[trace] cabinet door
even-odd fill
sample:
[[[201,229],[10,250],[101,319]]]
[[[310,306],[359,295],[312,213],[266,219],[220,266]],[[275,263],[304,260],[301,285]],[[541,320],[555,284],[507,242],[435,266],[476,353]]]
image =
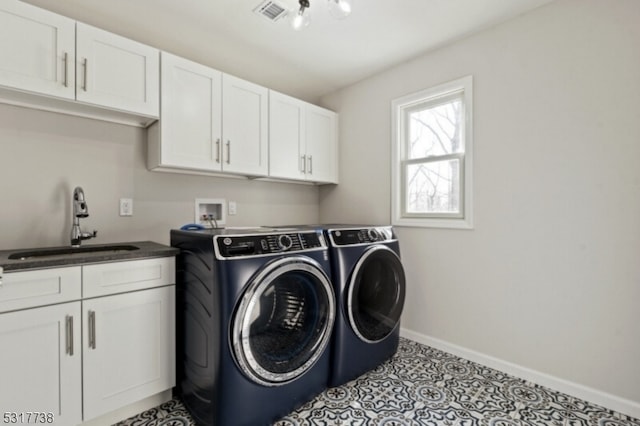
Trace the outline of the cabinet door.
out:
[[[337,114],[331,111],[312,105],[308,105],[306,110],[305,129],[305,135],[307,162],[307,179],[315,182],[328,183],[338,183],[337,146]]]
[[[81,391],[81,314],[80,301],[38,308],[0,314],[0,412],[31,412],[35,411],[53,414],[53,422],[41,422],[63,425],[76,425],[82,421]]]
[[[77,90],[76,99],[80,101],[119,110],[155,117],[159,117],[159,50],[117,35],[77,22]]]
[[[303,138],[304,132],[305,103],[299,100],[270,90],[269,98],[269,177],[292,179],[305,179],[306,161],[306,155]]]
[[[266,176],[268,172],[268,121],[268,89],[241,79],[223,73],[223,167],[223,171],[256,176]]]
[[[175,285],[92,299],[83,301],[83,404],[85,421],[134,402],[171,388],[175,385]]]
[[[161,144],[156,149],[160,154],[160,165],[207,171],[222,171],[222,150],[222,76],[221,72],[191,61],[167,53],[162,51],[162,118],[159,124],[161,128],[156,140],[150,140],[150,144]]]
[[[0,85],[41,94],[70,99],[75,98],[75,21],[16,0],[3,0],[0,4],[0,71]]]

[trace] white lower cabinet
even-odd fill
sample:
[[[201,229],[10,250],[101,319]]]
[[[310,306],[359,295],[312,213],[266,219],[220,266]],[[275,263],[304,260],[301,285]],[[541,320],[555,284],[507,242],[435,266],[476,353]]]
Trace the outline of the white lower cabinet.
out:
[[[173,387],[175,383],[175,335],[174,331],[175,305],[175,285],[82,301],[83,319],[83,394],[84,420],[92,419],[113,410]]]
[[[175,384],[175,258],[168,257],[68,267],[4,273],[0,280],[0,413],[16,413],[16,423],[27,423],[25,415],[42,412],[45,422],[63,426],[73,426],[172,388]],[[82,283],[82,297],[80,293],[80,279]]]
[[[0,314],[0,413],[16,416],[15,424],[28,423],[24,416],[35,412],[45,420],[40,423],[60,425],[76,425],[82,422],[82,384],[81,377],[82,359],[80,342],[81,316],[81,302],[74,302]]]

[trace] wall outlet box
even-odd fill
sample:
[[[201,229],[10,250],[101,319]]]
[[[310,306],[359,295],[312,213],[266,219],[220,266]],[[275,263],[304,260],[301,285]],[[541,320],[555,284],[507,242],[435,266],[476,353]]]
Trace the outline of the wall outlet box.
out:
[[[200,198],[195,200],[195,210],[194,223],[201,225],[207,228],[222,227],[225,225],[226,219],[226,199],[208,199]]]
[[[120,216],[133,216],[133,199],[129,198],[121,198],[120,201],[119,208]]]

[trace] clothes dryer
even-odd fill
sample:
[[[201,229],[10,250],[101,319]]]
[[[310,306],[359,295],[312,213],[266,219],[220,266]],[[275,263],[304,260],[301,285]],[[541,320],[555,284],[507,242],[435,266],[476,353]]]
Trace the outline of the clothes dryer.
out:
[[[330,370],[330,339],[335,317],[335,297],[330,278],[331,270],[326,242],[322,231],[317,230],[277,232],[258,228],[251,230],[237,230],[171,231],[171,245],[182,250],[177,263],[178,335],[178,394],[198,424],[222,426],[269,425],[323,391],[327,386]]]
[[[399,244],[392,227],[388,226],[377,226],[357,227],[328,225],[324,228],[329,241],[333,283],[338,305],[333,335],[332,364],[329,385],[333,387],[341,385],[376,367],[395,354],[399,343],[400,320],[405,298],[406,286],[404,269],[401,263]]]

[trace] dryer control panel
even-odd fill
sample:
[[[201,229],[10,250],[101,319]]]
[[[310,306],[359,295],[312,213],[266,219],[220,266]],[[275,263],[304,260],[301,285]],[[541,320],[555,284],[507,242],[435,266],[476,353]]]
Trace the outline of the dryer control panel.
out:
[[[274,234],[232,235],[221,235],[215,236],[215,240],[216,254],[221,258],[244,257],[250,256],[297,252],[302,252],[307,250],[322,249],[327,247],[321,232],[310,231],[308,232],[282,233]]]
[[[392,240],[394,238],[392,228],[388,226],[382,226],[380,227],[373,227],[353,229],[333,229],[329,230],[329,234],[331,241],[334,246],[338,246],[362,244],[368,244]]]

